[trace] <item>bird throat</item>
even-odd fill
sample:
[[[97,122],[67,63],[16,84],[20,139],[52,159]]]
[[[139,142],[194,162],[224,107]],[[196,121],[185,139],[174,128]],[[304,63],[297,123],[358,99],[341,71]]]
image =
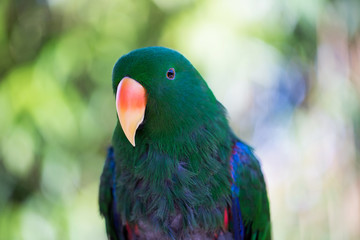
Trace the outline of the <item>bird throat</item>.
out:
[[[184,133],[180,140],[166,143],[166,141],[156,141],[145,135],[137,140],[137,144],[135,148],[124,143],[119,128],[114,131],[113,143],[115,152],[116,170],[117,175],[115,196],[123,222],[127,222],[141,226],[151,225],[154,231],[170,236],[182,232],[186,229],[203,229],[209,231],[216,231],[223,223],[224,216],[223,212],[230,200],[230,176],[228,162],[231,152],[231,140],[230,131],[223,131],[228,127],[226,119],[220,116],[198,128]],[[181,231],[174,225],[174,219],[180,215]]]

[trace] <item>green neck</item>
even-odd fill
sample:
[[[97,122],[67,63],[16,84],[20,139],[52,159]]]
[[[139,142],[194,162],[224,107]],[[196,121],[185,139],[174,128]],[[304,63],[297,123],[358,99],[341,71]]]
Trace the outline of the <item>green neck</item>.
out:
[[[136,134],[136,147],[131,146],[118,123],[113,138],[117,170],[119,178],[116,194],[119,202],[118,206],[124,220],[131,222],[136,222],[140,220],[149,220],[157,227],[164,231],[171,231],[167,217],[175,215],[180,212],[183,217],[184,226],[201,227],[205,229],[214,230],[221,226],[223,219],[223,211],[230,196],[230,176],[228,162],[231,151],[231,139],[230,130],[225,115],[223,107],[217,103],[217,108],[207,112],[204,116],[197,116],[198,120],[194,122],[193,126],[186,125],[181,129],[175,129],[172,134],[162,134],[158,131],[151,131],[146,127],[150,122],[146,122],[138,130]]]

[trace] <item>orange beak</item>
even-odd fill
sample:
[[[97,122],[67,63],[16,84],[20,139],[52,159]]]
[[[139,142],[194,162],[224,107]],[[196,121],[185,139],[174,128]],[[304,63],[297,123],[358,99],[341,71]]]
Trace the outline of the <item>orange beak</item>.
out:
[[[147,100],[146,91],[142,85],[133,79],[128,77],[124,77],[119,83],[117,88],[116,99],[116,107],[119,121],[122,128],[127,138],[131,144],[135,147],[135,137],[136,131],[138,127],[142,122],[144,118],[145,111]]]

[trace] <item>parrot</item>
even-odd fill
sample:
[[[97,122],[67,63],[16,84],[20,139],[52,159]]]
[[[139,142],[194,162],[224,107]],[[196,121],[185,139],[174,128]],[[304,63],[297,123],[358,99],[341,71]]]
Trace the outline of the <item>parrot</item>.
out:
[[[222,104],[217,100],[205,81],[192,64],[179,52],[165,47],[156,46],[136,49],[120,57],[115,64],[112,73],[112,83],[117,119],[116,125],[100,179],[99,196],[100,215],[104,217],[107,236],[108,240],[186,240],[231,240],[251,239],[266,240],[271,239],[271,225],[268,195],[260,164],[252,148],[234,134],[229,125],[226,111]]]

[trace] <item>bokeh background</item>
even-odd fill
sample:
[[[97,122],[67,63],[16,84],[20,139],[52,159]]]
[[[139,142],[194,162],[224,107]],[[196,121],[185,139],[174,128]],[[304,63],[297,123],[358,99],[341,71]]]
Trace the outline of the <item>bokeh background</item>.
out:
[[[76,0],[0,0],[0,240],[106,240],[105,229],[97,207],[98,183],[104,159],[116,121],[114,99],[111,88],[112,67],[120,56],[136,48],[153,45],[160,45],[178,50],[189,59],[205,78],[217,97],[227,107],[232,127],[239,136],[254,147],[261,160],[270,199],[274,239],[360,239],[360,1],[356,0],[196,0],[108,0],[96,1]]]

